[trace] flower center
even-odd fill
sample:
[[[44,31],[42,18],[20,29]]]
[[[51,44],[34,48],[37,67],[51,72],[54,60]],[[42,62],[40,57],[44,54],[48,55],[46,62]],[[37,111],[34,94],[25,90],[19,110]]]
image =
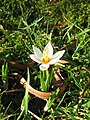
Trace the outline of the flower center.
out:
[[[41,61],[43,62],[41,63],[48,64],[46,63],[50,62],[51,58],[49,56],[49,49],[47,48],[45,48],[43,52],[43,57]]]
[[[44,56],[41,61],[42,61],[42,63],[46,64],[52,60],[47,56]]]

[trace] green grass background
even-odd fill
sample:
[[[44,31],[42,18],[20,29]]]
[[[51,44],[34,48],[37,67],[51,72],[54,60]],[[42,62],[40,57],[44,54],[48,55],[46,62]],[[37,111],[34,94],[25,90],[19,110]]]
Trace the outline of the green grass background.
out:
[[[74,120],[78,120],[80,119],[85,120],[89,120],[90,118],[90,89],[87,89],[87,90],[84,95],[80,104],[76,101],[79,101],[80,97],[80,92],[83,90],[90,79],[90,1],[88,0],[60,0],[57,2],[51,2],[48,0],[1,0],[0,3],[0,23],[3,27],[4,28],[0,30],[0,59],[2,59],[6,61],[16,61],[20,63],[25,63],[31,60],[29,56],[29,54],[33,53],[32,46],[33,45],[39,47],[42,51],[44,47],[48,42],[49,41],[51,41],[55,51],[56,51],[70,44],[75,40],[76,40],[76,47],[71,50],[66,50],[66,52],[62,59],[64,59],[72,61],[72,64],[67,65],[63,68],[62,69],[67,72],[67,76],[64,80],[64,82],[72,82],[69,86],[69,88],[61,98],[59,104],[58,102],[54,103],[51,109],[49,110],[50,114],[42,119],[49,119],[54,120],[63,119],[67,120],[69,119]],[[0,117],[4,120],[3,117],[3,108],[1,103],[1,113]],[[57,28],[52,28],[56,25],[60,24],[63,23],[64,25]],[[29,118],[25,118],[25,120],[31,119],[29,114]],[[86,68],[82,71],[81,69],[82,67]]]

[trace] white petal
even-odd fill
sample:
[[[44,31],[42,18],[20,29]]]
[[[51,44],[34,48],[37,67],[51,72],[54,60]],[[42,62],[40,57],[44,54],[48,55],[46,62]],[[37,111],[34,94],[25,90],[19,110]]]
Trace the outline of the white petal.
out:
[[[43,56],[42,52],[39,50],[41,49],[37,49],[39,48],[33,46],[33,50],[36,57],[41,59]]]
[[[50,42],[45,46],[43,53],[45,52],[45,49],[47,49],[48,51],[47,57],[48,56],[51,58],[53,54],[53,48]]]
[[[63,51],[59,51],[53,55],[52,60],[48,63],[50,64],[54,64],[59,61],[59,60],[63,55],[65,51],[66,50],[61,50]]]
[[[38,67],[40,67],[40,70],[47,70],[49,68],[49,64],[42,64]]]
[[[32,60],[38,63],[42,63],[40,59],[38,58],[33,54],[31,54],[30,57]]]

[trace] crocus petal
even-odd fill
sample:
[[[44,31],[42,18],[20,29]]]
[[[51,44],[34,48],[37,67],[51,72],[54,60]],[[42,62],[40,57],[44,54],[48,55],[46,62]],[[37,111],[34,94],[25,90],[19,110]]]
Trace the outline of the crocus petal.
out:
[[[48,49],[48,53],[47,56],[49,56],[51,58],[53,54],[53,48],[50,42],[45,46],[43,53],[44,54],[46,49],[47,51]]]
[[[40,70],[47,70],[49,68],[49,64],[42,64],[39,66]]]
[[[32,60],[38,63],[42,63],[40,59],[38,58],[33,54],[31,54],[30,57]]]
[[[66,50],[61,50],[63,51],[58,51],[58,52],[54,54],[51,60],[48,64],[54,64],[59,61],[59,60],[63,55],[65,51]]]
[[[42,52],[39,50],[41,49],[37,49],[39,48],[33,46],[33,50],[36,57],[41,59],[43,56]]]

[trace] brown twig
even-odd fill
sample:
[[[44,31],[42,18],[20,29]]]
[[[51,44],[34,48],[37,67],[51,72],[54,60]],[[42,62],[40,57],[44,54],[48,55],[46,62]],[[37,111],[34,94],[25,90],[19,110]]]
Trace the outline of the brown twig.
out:
[[[18,89],[10,90],[3,91],[6,93],[16,92],[20,92],[24,91],[23,87],[22,89]]]
[[[67,50],[71,50],[76,47],[76,42],[78,41],[74,40],[72,43],[60,49],[61,50],[66,49]]]
[[[89,81],[86,85],[84,89],[82,91],[80,95],[80,98],[82,98],[87,90],[90,86],[90,79]]]
[[[39,98],[44,99],[48,99],[52,93],[53,95],[54,93],[54,91],[50,92],[45,92],[39,91],[35,89],[30,85],[28,87],[29,93],[33,94],[34,95]],[[26,90],[27,83],[25,79],[19,74],[17,73],[12,74],[15,75],[20,82],[20,83]],[[65,90],[68,85],[69,84],[59,84],[58,88],[60,88],[60,94],[62,94]]]
[[[30,85],[28,87],[29,93],[30,93],[34,95],[39,98],[44,99],[48,99],[49,98],[51,93],[49,92],[42,92],[35,89]],[[20,82],[21,85],[26,89],[27,82],[26,81],[22,76],[17,73],[14,73],[14,74]]]

